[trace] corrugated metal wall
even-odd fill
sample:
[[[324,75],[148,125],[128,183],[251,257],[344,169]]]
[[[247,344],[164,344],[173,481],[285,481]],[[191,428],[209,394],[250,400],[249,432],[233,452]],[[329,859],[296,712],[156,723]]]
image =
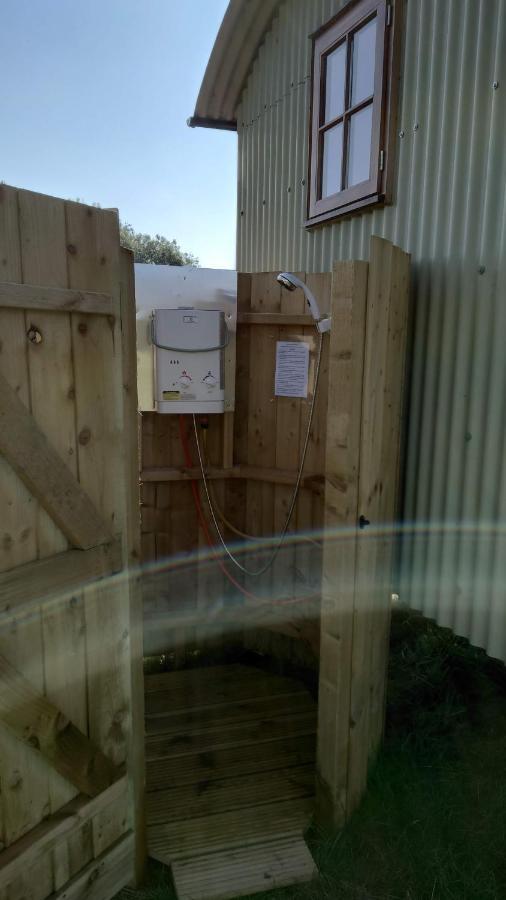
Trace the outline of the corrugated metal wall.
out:
[[[389,238],[412,253],[413,292],[416,310],[408,436],[405,517],[416,529],[404,542],[401,593],[411,604],[499,658],[506,659],[506,195],[506,0],[408,0],[404,33],[402,85],[397,147],[395,204],[307,232],[302,224],[305,216],[310,50],[309,34],[341,8],[341,0],[285,0],[257,57],[238,110],[239,144],[238,269],[244,271],[285,269],[328,271],[334,259],[367,258],[371,233]]]

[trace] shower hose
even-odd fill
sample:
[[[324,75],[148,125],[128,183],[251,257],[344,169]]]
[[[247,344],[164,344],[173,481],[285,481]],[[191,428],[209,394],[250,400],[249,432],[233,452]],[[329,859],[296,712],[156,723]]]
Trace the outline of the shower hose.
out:
[[[285,540],[295,507],[300,487],[309,442],[317,395],[321,364],[324,335],[317,330],[319,340],[318,344],[315,373],[314,386],[310,406],[305,436],[299,463],[298,472],[285,522],[272,551],[268,559],[260,568],[252,570],[242,564],[238,558],[232,553],[223,536],[218,520],[207,478],[198,432],[196,417],[193,413],[193,425],[197,450],[203,485],[212,520],[222,547],[230,561],[242,572],[250,577],[260,577],[270,569],[276,559]]]

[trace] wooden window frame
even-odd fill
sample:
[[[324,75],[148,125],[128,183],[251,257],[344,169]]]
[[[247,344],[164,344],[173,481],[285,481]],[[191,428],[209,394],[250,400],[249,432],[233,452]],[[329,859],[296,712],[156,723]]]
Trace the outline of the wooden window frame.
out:
[[[354,0],[311,36],[313,44],[309,140],[309,160],[306,227],[324,223],[373,205],[390,201],[392,190],[393,150],[395,144],[400,54],[399,50],[401,1],[396,0],[395,7],[391,0]],[[323,133],[339,123],[343,122],[343,181],[348,155],[347,146],[351,115],[372,104],[371,158],[369,179],[326,197],[320,196],[323,154]],[[354,106],[348,103],[351,89],[351,41],[353,34],[375,17],[377,21],[374,84],[374,94]],[[345,41],[347,45],[345,106],[343,114],[325,123],[324,118],[325,92],[325,60],[329,54]]]

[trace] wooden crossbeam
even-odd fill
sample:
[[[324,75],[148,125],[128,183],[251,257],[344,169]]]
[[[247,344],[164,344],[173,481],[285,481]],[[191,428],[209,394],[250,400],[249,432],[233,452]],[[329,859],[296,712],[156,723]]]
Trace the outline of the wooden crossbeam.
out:
[[[230,467],[211,467],[206,471],[206,475],[209,480],[241,479],[275,484],[294,485],[297,478],[297,471],[265,467],[260,467],[240,464]],[[200,480],[202,476],[199,467],[181,467],[172,467],[146,468],[141,471],[141,482],[170,482]],[[301,486],[320,494],[324,492],[324,475],[308,474],[302,477]]]
[[[26,612],[30,606],[37,605],[46,600],[61,601],[89,583],[113,574],[121,570],[122,566],[121,538],[117,537],[112,542],[87,550],[71,550],[21,566],[0,575],[0,626],[15,616]]]
[[[42,311],[76,312],[84,314],[96,314],[110,316],[118,314],[113,299],[110,294],[51,287],[5,282],[0,282],[0,307],[20,309],[32,309]]]
[[[0,451],[26,486],[74,546],[85,550],[111,540],[110,531],[100,514],[28,411],[6,379],[0,374]]]
[[[0,892],[16,879],[20,877],[43,856],[47,854],[62,841],[70,838],[99,813],[114,803],[119,803],[127,790],[127,779],[124,775],[103,792],[92,799],[79,795],[2,852],[0,856]]]
[[[41,754],[59,774],[66,778],[84,794],[93,797],[105,790],[121,775],[111,761],[56,707],[46,698],[33,689],[31,685],[4,657],[0,655],[0,724],[5,727],[19,740]]]
[[[127,832],[121,839],[82,869],[60,890],[51,895],[51,900],[101,900],[116,896],[125,885],[131,883],[134,877],[134,853],[135,841],[133,832]]]

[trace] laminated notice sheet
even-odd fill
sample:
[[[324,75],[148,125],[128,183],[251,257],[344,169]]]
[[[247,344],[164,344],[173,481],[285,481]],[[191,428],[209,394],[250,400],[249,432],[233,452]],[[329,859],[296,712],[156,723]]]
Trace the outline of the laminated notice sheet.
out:
[[[306,398],[308,391],[309,348],[308,342],[290,341],[277,341],[276,351],[275,394],[277,396]]]

